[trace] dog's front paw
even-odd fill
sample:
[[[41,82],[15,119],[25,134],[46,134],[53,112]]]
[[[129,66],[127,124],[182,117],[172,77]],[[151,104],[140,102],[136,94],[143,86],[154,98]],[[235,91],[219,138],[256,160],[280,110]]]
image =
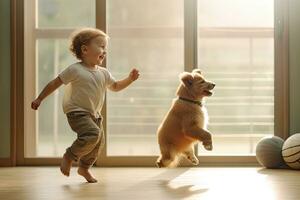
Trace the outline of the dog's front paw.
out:
[[[212,143],[203,143],[204,148],[209,151],[212,151],[213,150],[213,146]]]
[[[213,149],[212,145],[204,145],[204,148],[209,151],[212,151]]]

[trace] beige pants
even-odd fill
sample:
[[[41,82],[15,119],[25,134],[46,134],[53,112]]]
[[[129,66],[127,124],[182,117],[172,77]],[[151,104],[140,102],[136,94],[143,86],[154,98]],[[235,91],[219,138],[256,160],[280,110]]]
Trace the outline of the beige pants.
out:
[[[79,161],[79,167],[89,168],[94,164],[97,159],[99,153],[103,146],[105,141],[102,123],[102,118],[94,118],[90,113],[82,111],[76,111],[65,114],[67,115],[68,122],[73,131],[77,132],[77,139],[73,143],[66,151],[66,156],[75,161]]]

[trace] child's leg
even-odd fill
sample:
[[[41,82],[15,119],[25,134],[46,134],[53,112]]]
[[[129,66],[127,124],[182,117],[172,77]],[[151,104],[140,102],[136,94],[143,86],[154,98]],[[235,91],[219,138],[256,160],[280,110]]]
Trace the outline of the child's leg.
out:
[[[94,122],[89,113],[85,112],[72,112],[67,114],[68,120],[69,123],[73,131],[77,132],[77,139],[73,142],[72,146],[67,149],[62,162],[61,166],[61,170],[63,174],[68,176],[71,167],[72,161],[76,161],[81,157],[91,152],[97,145],[100,139],[100,129],[96,123]]]
[[[92,174],[89,170],[93,164],[94,164],[96,160],[98,155],[98,151],[100,146],[101,141],[99,141],[96,146],[91,152],[86,155],[82,156],[79,161],[78,171],[77,171],[79,175],[83,176],[89,183],[93,183],[97,182],[97,180]]]
[[[101,141],[99,141],[95,148],[88,154],[80,158],[79,164],[78,171],[77,171],[79,175],[83,176],[88,182],[93,183],[97,182],[97,180],[92,174],[89,170],[95,162],[97,159],[98,153],[101,145]]]
[[[79,161],[78,174],[82,175],[88,182],[92,183],[97,182],[97,181],[89,171],[90,167],[95,163],[100,152],[104,145],[105,140],[104,136],[103,127],[99,118],[98,120],[94,121],[100,126],[98,127],[102,130],[100,135],[102,136],[93,150],[87,154],[81,157]]]
[[[101,133],[100,139],[97,144],[92,151],[85,155],[80,158],[79,163],[79,167],[86,168],[90,168],[96,161],[98,157],[98,155],[104,144],[105,139],[104,138],[104,134],[102,130]]]

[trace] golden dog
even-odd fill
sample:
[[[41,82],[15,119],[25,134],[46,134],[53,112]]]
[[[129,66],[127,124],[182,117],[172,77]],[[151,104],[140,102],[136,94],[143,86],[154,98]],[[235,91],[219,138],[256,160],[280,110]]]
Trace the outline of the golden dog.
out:
[[[193,73],[185,72],[179,75],[181,82],[177,90],[177,94],[178,98],[174,100],[171,107],[157,131],[160,150],[161,154],[156,163],[157,167],[173,167],[177,166],[179,156],[182,155],[186,157],[192,164],[197,165],[199,162],[197,158],[194,154],[194,144],[200,141],[202,142],[206,150],[212,150],[212,137],[207,128],[208,118],[206,109],[203,104],[203,98],[213,95],[211,91],[215,86],[215,84],[206,80],[205,79],[200,70],[196,69],[191,72]]]

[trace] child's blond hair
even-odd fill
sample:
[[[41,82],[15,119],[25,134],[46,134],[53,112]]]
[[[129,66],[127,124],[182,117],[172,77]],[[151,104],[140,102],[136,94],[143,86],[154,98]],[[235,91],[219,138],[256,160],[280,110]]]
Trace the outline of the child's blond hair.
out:
[[[110,37],[107,34],[100,30],[95,28],[82,28],[73,32],[71,36],[71,43],[69,48],[73,55],[77,57],[80,60],[82,60],[82,53],[81,49],[82,45],[88,45],[91,40],[99,36],[101,36],[107,39]]]

